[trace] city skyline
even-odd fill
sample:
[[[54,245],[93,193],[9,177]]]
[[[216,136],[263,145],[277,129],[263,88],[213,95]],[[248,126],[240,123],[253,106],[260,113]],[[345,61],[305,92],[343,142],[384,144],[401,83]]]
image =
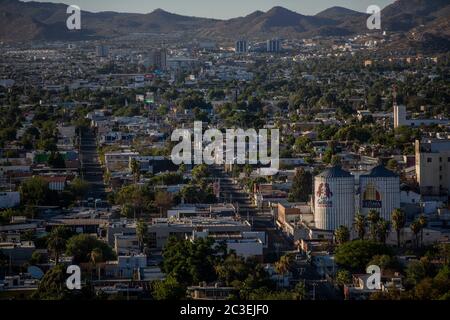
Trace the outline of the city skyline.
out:
[[[139,13],[148,13],[159,8],[174,13],[182,15],[222,19],[228,19],[247,15],[257,10],[266,11],[270,10],[273,6],[281,6],[304,15],[314,15],[328,8],[336,6],[343,7],[362,12],[366,11],[366,8],[371,5],[377,5],[382,8],[394,2],[394,0],[363,0],[357,2],[353,0],[308,0],[300,2],[293,0],[289,0],[277,1],[269,0],[247,1],[243,3],[236,0],[230,0],[226,2],[219,1],[197,0],[184,1],[178,0],[157,0],[149,2],[138,0],[130,0],[126,2],[119,0],[112,0],[107,3],[97,0],[72,0],[68,1],[62,0],[46,0],[42,1],[38,0],[37,2],[41,2],[62,3],[74,5],[78,5],[83,10],[94,12],[107,11]]]

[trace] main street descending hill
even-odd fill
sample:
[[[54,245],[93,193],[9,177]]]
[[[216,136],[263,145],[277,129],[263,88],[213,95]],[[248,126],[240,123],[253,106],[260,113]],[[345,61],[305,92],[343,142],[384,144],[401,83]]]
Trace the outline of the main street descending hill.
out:
[[[105,200],[106,196],[105,185],[103,179],[103,169],[100,163],[97,149],[96,138],[95,134],[92,129],[86,129],[81,132],[80,156],[81,160],[82,172],[83,179],[89,183],[90,188],[87,197],[89,198],[100,199]]]

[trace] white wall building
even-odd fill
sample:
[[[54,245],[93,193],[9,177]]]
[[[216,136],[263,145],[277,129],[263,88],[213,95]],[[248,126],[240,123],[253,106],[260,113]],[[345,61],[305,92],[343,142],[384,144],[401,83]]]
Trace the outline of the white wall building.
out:
[[[437,124],[448,125],[450,119],[407,119],[407,113],[405,105],[400,105],[394,104],[394,128],[397,128],[401,126],[419,127],[423,125],[428,126]]]
[[[266,237],[265,232],[243,232],[239,234],[229,235],[225,234],[219,235],[211,235],[208,230],[198,231],[194,230],[190,238],[194,240],[198,238],[203,238],[210,237],[215,240],[217,245],[223,242],[227,245],[228,252],[234,251],[236,255],[245,258],[254,257],[263,258],[263,252],[266,242]]]
[[[0,192],[0,208],[4,209],[11,208],[18,206],[20,203],[20,193],[18,192]]]

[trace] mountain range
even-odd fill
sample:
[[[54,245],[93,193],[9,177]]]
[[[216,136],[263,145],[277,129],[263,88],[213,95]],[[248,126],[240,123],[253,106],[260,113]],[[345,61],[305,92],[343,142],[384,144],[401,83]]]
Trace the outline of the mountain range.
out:
[[[36,2],[24,2],[17,0],[0,0],[0,41],[9,42],[19,42],[37,40],[79,40],[93,38],[108,38],[135,33],[169,34],[173,33],[188,34],[194,37],[233,39],[240,37],[266,39],[270,37],[296,38],[320,36],[342,36],[365,33],[369,30],[366,26],[367,14],[340,7],[332,7],[313,16],[304,15],[281,7],[275,7],[266,12],[256,11],[246,16],[225,20],[191,17],[170,13],[160,9],[146,14],[107,12],[109,11],[95,13],[82,11],[82,31],[70,31],[66,29],[67,5],[63,4]],[[420,39],[431,37],[448,41],[449,29],[450,5],[448,0],[399,0],[381,10],[382,30],[405,32],[414,32],[414,34],[421,34]]]

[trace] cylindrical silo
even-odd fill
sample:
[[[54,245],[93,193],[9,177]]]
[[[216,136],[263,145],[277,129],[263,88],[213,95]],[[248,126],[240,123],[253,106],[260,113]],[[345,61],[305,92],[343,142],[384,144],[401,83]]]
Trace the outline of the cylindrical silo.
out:
[[[400,180],[398,175],[382,166],[377,166],[371,170],[369,174],[361,176],[359,185],[360,195],[360,207],[361,213],[367,215],[370,210],[377,210],[380,214],[381,217],[388,221],[391,221],[391,214],[393,210],[400,207]]]
[[[314,184],[314,219],[316,228],[324,230],[335,230],[342,225],[351,228],[353,222],[355,210],[355,182],[354,177],[349,172],[342,170],[340,166],[335,166],[324,171],[315,177]]]

